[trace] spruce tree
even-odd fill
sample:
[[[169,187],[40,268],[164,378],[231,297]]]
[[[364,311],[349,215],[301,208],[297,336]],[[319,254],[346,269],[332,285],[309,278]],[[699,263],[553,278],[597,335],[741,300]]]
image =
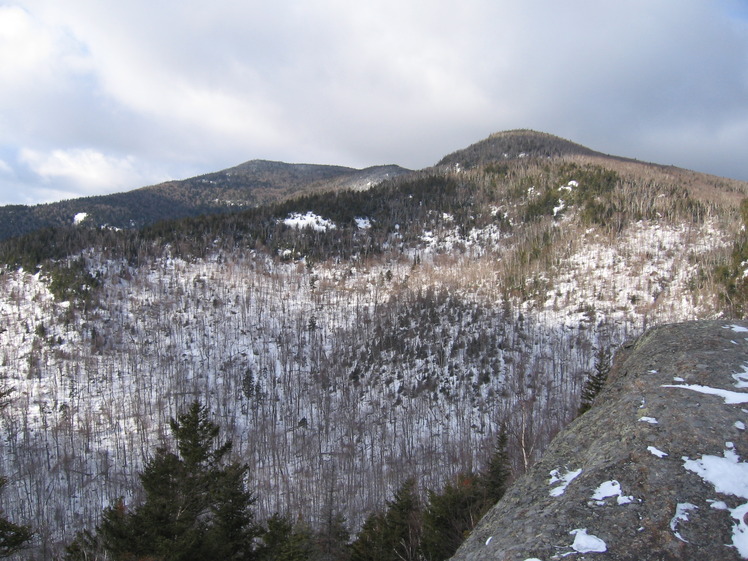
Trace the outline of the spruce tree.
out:
[[[287,517],[276,513],[268,519],[266,531],[262,535],[262,543],[258,549],[257,561],[308,561],[312,559],[313,553],[313,546],[311,534],[304,524],[294,524]]]
[[[121,499],[104,512],[102,523],[98,530],[97,543],[116,561],[146,558],[167,561],[250,560],[254,558],[253,541],[258,533],[251,510],[253,499],[243,483],[249,467],[236,463],[223,466],[232,443],[218,443],[219,427],[209,420],[207,409],[196,403],[170,423],[176,442],[177,454],[161,447],[139,476],[145,495],[144,502],[129,512]]]
[[[387,509],[385,513],[374,513],[367,518],[358,537],[351,547],[351,561],[409,561],[419,559],[422,518],[420,501],[418,497],[413,479],[408,479],[395,494],[392,501],[387,503]]]
[[[391,559],[392,557],[391,553],[392,545],[388,540],[385,518],[385,514],[381,512],[374,512],[369,515],[365,521],[356,539],[351,545],[351,561],[375,561]]]
[[[342,514],[333,512],[331,507],[327,506],[323,516],[324,521],[322,526],[316,534],[314,538],[314,555],[313,557],[315,561],[348,561],[350,557],[350,549],[348,546],[350,539],[350,533],[347,527],[345,518]]]
[[[595,371],[589,377],[582,391],[580,406],[578,416],[590,409],[595,398],[603,388],[610,370],[611,364],[611,350],[607,347],[601,346],[596,353]]]
[[[512,476],[511,469],[511,465],[508,452],[508,438],[506,430],[502,428],[497,438],[496,446],[487,466],[481,476],[481,483],[484,489],[485,499],[484,511],[486,511],[502,498],[508,486]]]
[[[450,558],[455,552],[485,513],[502,498],[512,477],[507,449],[507,434],[503,428],[497,439],[496,446],[485,470],[477,474],[467,473],[459,475],[454,482],[445,486],[441,493],[429,491],[429,501],[423,515],[423,533],[421,543],[421,551],[426,561],[442,561]]]
[[[422,554],[427,561],[442,561],[451,557],[473,528],[480,518],[485,503],[484,494],[481,483],[476,475],[469,473],[458,475],[453,484],[447,484],[439,494],[430,490],[428,494],[429,500],[423,516]]]
[[[388,509],[385,519],[390,541],[393,545],[393,552],[398,560],[410,561],[418,559],[422,525],[422,513],[421,504],[414,479],[408,479],[396,493]]]

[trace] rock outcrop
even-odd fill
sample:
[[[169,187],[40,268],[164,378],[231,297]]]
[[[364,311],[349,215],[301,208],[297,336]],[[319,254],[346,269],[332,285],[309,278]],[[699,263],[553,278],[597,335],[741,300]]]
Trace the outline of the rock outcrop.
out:
[[[748,558],[748,322],[714,322],[671,325],[653,329],[618,354],[607,384],[590,409],[556,437],[540,461],[511,487],[502,500],[488,513],[452,559],[456,561],[549,561],[558,559],[657,560],[728,560]]]

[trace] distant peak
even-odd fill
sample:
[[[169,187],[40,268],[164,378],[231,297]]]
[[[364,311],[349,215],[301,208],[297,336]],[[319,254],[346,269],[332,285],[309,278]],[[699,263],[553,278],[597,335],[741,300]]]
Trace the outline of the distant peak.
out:
[[[458,164],[464,167],[470,167],[495,161],[532,157],[548,158],[569,155],[598,155],[600,154],[586,147],[554,135],[527,129],[518,129],[493,133],[487,138],[443,158],[437,165],[442,166],[449,166]]]

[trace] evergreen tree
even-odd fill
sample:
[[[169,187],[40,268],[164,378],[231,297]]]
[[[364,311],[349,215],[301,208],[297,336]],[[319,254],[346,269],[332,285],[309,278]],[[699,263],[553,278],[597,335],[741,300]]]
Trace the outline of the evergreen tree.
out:
[[[350,561],[385,561],[393,558],[392,549],[392,545],[388,540],[385,514],[381,512],[374,512],[369,515],[365,521],[356,539],[351,546],[351,556]]]
[[[388,503],[386,512],[372,514],[367,518],[357,539],[352,545],[351,552],[351,561],[411,561],[419,558],[422,520],[421,507],[413,479],[408,479],[395,494],[393,500]]]
[[[447,484],[441,493],[429,491],[429,501],[423,515],[423,532],[420,548],[426,561],[442,561],[450,558],[483,516],[504,495],[511,477],[510,464],[507,449],[507,432],[502,429],[498,437],[496,447],[485,470],[478,474],[467,473],[458,476],[454,484]]]
[[[311,534],[305,526],[301,524],[294,525],[287,517],[276,513],[267,520],[267,529],[262,536],[262,543],[258,549],[257,561],[307,561],[312,559],[313,549]]]
[[[454,484],[447,484],[440,494],[429,490],[428,496],[429,500],[423,516],[423,527],[422,550],[424,557],[427,561],[442,561],[451,557],[473,528],[482,515],[483,507],[485,503],[484,492],[478,477],[473,474],[461,474],[456,480]]]
[[[105,551],[98,536],[87,530],[82,530],[77,533],[73,541],[65,547],[65,556],[62,558],[66,561],[91,561],[101,559],[107,559]]]
[[[512,476],[511,471],[511,464],[508,453],[508,438],[506,430],[502,428],[497,439],[495,450],[490,459],[487,467],[481,476],[481,483],[484,490],[485,498],[484,513],[502,498],[507,489]]]
[[[79,550],[100,547],[116,561],[127,561],[145,558],[165,561],[238,560],[254,559],[253,542],[258,533],[251,510],[253,499],[243,483],[249,467],[236,463],[223,466],[231,446],[230,442],[218,443],[219,427],[209,420],[207,410],[196,402],[186,411],[170,422],[176,440],[177,454],[161,447],[140,476],[146,500],[130,513],[121,499],[105,511],[95,540],[80,535],[68,550],[68,560],[78,559],[74,546]]]
[[[591,408],[592,403],[603,387],[610,371],[611,363],[611,350],[607,347],[601,346],[596,352],[595,372],[590,375],[582,391],[580,407],[577,414],[581,415]]]
[[[350,548],[347,546],[350,539],[350,534],[346,524],[345,518],[341,513],[333,513],[331,506],[325,509],[324,522],[322,527],[317,533],[314,539],[314,557],[315,561],[348,561],[350,557]]]

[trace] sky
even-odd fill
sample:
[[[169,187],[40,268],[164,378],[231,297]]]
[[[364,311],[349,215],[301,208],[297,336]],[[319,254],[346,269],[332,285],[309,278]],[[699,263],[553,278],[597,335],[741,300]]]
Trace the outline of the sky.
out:
[[[748,0],[425,0],[265,0],[119,1],[103,0],[0,0],[0,204],[31,204],[122,191],[224,169],[254,159],[364,167],[391,163],[417,170],[434,164],[444,156],[502,130],[525,128],[551,133],[606,153],[748,180]]]

